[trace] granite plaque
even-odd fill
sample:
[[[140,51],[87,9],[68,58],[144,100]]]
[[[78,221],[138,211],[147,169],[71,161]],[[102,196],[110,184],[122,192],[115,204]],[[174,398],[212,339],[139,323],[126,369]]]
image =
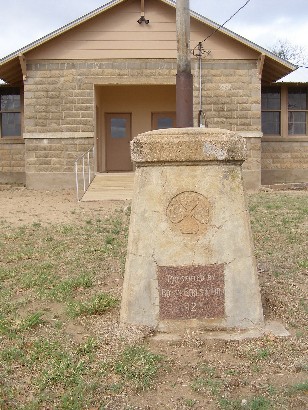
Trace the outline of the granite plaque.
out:
[[[204,266],[182,266],[178,267],[170,266],[158,266],[159,303],[160,319],[199,319],[220,318],[224,317],[225,311],[224,276],[224,265],[222,264]]]

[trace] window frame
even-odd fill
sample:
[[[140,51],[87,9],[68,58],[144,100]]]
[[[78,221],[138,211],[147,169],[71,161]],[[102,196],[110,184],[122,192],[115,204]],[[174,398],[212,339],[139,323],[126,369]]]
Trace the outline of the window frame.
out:
[[[5,85],[0,87],[0,99],[2,95],[19,95],[20,97],[20,105],[19,109],[16,109],[2,110],[1,104],[1,100],[0,103],[0,142],[4,143],[8,143],[11,141],[18,141],[22,140],[23,134],[23,94],[22,90],[20,87],[16,87],[10,86]],[[20,114],[20,133],[19,135],[9,136],[3,136],[2,133],[2,115],[7,113]]]
[[[288,102],[289,92],[290,89],[306,89],[307,97],[308,98],[308,86],[304,84],[297,85],[292,83],[288,84],[269,86],[262,87],[261,93],[266,89],[280,89],[281,102],[280,119],[280,134],[263,134],[263,139],[269,139],[275,141],[280,139],[285,141],[287,140],[291,141],[300,140],[307,140],[308,136],[308,100],[307,101],[307,109],[305,110],[293,109],[289,110]],[[293,134],[289,133],[289,112],[306,112],[306,134]],[[262,112],[277,111],[275,110],[264,110],[261,106],[261,121],[262,123]],[[263,126],[261,123],[261,125],[263,131]]]
[[[267,136],[271,136],[280,137],[282,133],[282,97],[281,88],[279,87],[263,87],[261,93],[261,121],[262,133],[263,131],[263,126],[262,119],[263,113],[278,113],[279,115],[279,133],[275,134],[271,134],[269,133],[263,134]],[[262,105],[262,93],[263,95],[265,90],[274,91],[279,91],[279,97],[280,103],[279,108],[264,108]]]
[[[287,88],[287,114],[288,136],[292,137],[293,136],[298,137],[303,136],[307,136],[308,134],[308,87],[302,86],[297,86],[299,87],[294,86],[290,86],[288,87]],[[294,133],[289,133],[290,126],[289,115],[291,113],[299,113],[297,112],[304,113],[305,113],[305,124],[306,122],[305,129],[305,133],[298,134]],[[304,109],[300,108],[296,108],[296,107],[291,109],[289,105],[289,98],[290,92],[291,90],[295,90],[299,91],[305,89],[306,93],[306,108]]]

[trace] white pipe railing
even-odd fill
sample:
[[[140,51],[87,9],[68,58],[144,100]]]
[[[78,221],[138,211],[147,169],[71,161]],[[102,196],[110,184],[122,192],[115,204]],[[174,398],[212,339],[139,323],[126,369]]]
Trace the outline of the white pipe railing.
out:
[[[94,146],[87,151],[75,160],[75,170],[76,192],[77,198],[78,202],[79,202],[88,188],[94,178],[94,156],[95,150],[94,152]],[[83,192],[80,197],[80,191],[79,187],[80,181],[80,173],[82,178],[82,184]],[[91,170],[92,167],[92,172]]]

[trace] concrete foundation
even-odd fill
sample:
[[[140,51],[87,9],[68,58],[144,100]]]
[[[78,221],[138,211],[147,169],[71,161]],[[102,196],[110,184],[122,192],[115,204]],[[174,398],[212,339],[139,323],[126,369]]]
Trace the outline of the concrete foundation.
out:
[[[132,141],[132,158],[136,165],[135,181],[121,312],[121,322],[137,325],[145,325],[162,332],[180,333],[190,329],[246,329],[263,325],[263,315],[249,221],[242,180],[241,166],[246,156],[245,140],[230,130],[187,128],[152,131],[140,135]]]
[[[74,188],[76,183],[75,180],[75,176],[73,172],[69,172],[63,173],[59,172],[49,173],[40,172],[42,173],[26,173],[26,186],[28,189],[39,190],[44,190],[57,191],[65,189],[70,189]]]

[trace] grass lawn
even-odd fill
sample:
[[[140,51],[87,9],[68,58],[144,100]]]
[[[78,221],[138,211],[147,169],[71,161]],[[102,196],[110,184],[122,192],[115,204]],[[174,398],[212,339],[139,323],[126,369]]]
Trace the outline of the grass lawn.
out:
[[[99,210],[85,208],[66,222],[45,223],[43,219],[15,226],[0,217],[0,410],[13,409],[33,410],[40,409],[82,410],[125,409],[279,409],[308,410],[307,349],[308,197],[308,191],[296,192],[263,192],[249,196],[249,203],[265,320],[279,320],[292,334],[287,339],[268,335],[257,339],[241,341],[200,340],[192,335],[179,342],[153,342],[149,329],[137,328],[121,328],[118,322],[130,209],[118,203],[107,217]]]

